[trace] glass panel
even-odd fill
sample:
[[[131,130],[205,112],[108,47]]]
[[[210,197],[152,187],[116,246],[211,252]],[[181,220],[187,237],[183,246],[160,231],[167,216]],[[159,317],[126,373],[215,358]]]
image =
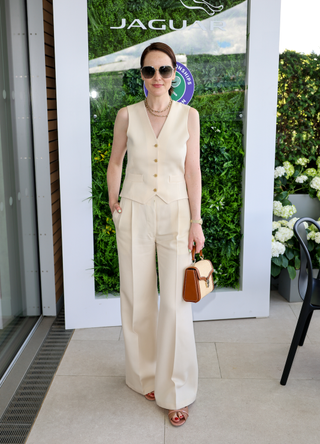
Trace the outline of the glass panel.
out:
[[[119,292],[115,231],[107,201],[107,186],[105,177],[112,144],[114,119],[119,108],[143,100],[145,95],[140,74],[140,56],[144,48],[154,41],[161,41],[172,47],[177,57],[179,74],[172,98],[189,104],[199,111],[201,122],[201,164],[203,184],[202,213],[206,240],[205,257],[211,259],[216,269],[215,280],[217,286],[238,288],[240,272],[240,249],[241,233],[240,222],[243,155],[242,134],[246,65],[247,1],[235,0],[214,1],[170,0],[149,2],[145,0],[120,0],[116,3],[109,0],[88,0],[91,115],[94,227],[95,249],[95,277],[97,297],[104,297],[110,292]],[[194,86],[194,92],[183,93]]]
[[[4,372],[40,315],[40,299],[35,201],[31,116],[26,15],[24,0],[0,0],[0,58],[1,62],[0,79],[0,241],[0,377]]]

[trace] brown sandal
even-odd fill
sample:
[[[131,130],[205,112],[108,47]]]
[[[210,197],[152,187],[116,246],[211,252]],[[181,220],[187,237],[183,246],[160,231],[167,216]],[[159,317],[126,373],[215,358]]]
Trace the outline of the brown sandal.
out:
[[[145,395],[144,395],[147,400],[151,401],[155,401],[155,398],[154,391],[153,391],[149,393]]]
[[[170,421],[173,426],[179,426],[183,425],[186,421],[189,415],[188,411],[188,407],[183,408],[174,410],[169,410],[168,415]],[[181,418],[174,419],[178,412],[182,413],[183,417],[183,418],[179,419]]]

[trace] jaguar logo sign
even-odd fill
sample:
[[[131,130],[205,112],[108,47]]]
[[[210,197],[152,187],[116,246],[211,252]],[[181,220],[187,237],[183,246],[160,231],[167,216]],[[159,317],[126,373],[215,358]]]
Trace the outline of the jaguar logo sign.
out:
[[[188,25],[187,20],[183,20],[181,25],[177,28],[171,18],[167,24],[165,19],[157,19],[151,20],[147,23],[147,27],[140,19],[134,19],[129,25],[124,17],[123,19],[122,17],[120,26],[111,26],[110,29],[120,29],[127,28],[125,29],[138,28],[145,30],[148,28],[153,30],[164,31],[167,29],[167,25],[169,24],[169,29],[176,31],[186,29]],[[225,22],[219,21],[210,20],[205,26],[201,21],[195,21],[193,24],[189,25],[189,29],[199,28],[205,31],[209,30],[211,31],[218,28],[224,31],[225,29]]]
[[[218,6],[214,6],[212,5],[208,2],[204,0],[201,1],[197,0],[187,1],[189,0],[180,0],[181,3],[185,8],[190,9],[200,9],[205,11],[209,16],[213,16],[217,13],[221,12],[224,7],[223,5]]]
[[[182,26],[178,27],[177,28],[172,19],[171,18],[167,24],[165,19],[157,19],[149,20],[147,26],[138,18],[134,19],[131,23],[127,24],[127,20],[122,17],[120,26],[110,26],[110,29],[124,29],[139,28],[145,30],[148,28],[153,30],[164,31],[166,30],[168,25],[170,29],[175,31],[187,29],[188,24],[190,29],[195,28],[200,28],[205,31],[209,30],[211,31],[217,28],[225,31],[225,23],[222,21],[217,21],[209,20],[209,23],[206,25],[201,21],[196,20],[192,25],[189,25],[186,20],[182,20]],[[180,0],[181,4],[188,9],[197,9],[205,11],[211,17],[216,14],[222,11],[224,7],[223,5],[217,6],[213,6],[208,2],[204,0]]]

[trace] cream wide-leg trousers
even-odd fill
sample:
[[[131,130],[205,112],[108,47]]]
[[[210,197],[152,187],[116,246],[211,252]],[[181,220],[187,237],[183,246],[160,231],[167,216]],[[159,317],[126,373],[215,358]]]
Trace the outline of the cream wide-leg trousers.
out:
[[[195,400],[198,382],[198,370],[193,325],[191,304],[183,300],[182,293],[185,268],[191,264],[191,256],[188,250],[188,237],[190,225],[190,211],[188,199],[183,199],[167,204],[156,195],[145,204],[141,204],[126,198],[121,198],[122,213],[113,212],[113,218],[116,228],[120,273],[120,290],[122,322],[126,354],[126,384],[140,394],[146,394],[154,390],[157,404],[162,408],[175,409],[190,405]],[[160,308],[158,311],[158,297],[155,253],[157,252],[160,288]]]

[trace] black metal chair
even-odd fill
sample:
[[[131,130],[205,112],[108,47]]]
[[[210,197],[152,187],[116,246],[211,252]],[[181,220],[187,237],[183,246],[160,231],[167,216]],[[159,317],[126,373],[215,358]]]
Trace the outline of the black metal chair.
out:
[[[281,385],[286,385],[287,381],[295,355],[298,345],[303,346],[314,310],[320,310],[320,270],[316,278],[313,277],[313,271],[312,264],[308,248],[308,244],[306,231],[303,222],[306,222],[313,225],[320,231],[320,224],[313,219],[305,217],[298,220],[294,227],[294,232],[300,244],[300,257],[301,261],[300,268],[300,274],[298,284],[299,293],[303,303],[289,351],[286,362],[280,382]]]

